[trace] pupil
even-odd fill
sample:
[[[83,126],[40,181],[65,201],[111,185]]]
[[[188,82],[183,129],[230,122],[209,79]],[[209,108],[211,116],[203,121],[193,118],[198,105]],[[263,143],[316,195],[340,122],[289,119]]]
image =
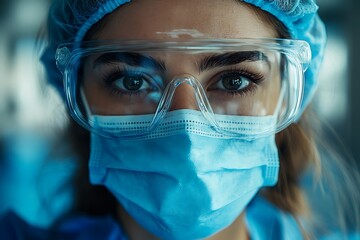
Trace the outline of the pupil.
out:
[[[139,90],[141,87],[143,83],[143,80],[141,78],[133,77],[125,77],[124,82],[124,87],[128,90],[133,90],[131,91]]]
[[[242,80],[240,76],[236,75],[232,75],[224,77],[223,82],[224,87],[228,90],[237,90],[241,87],[242,83]]]

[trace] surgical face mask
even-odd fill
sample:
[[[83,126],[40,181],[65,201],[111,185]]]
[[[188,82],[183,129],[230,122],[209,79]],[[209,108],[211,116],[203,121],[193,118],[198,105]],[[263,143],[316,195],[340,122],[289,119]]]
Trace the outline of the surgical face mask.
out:
[[[260,188],[274,185],[277,181],[279,166],[277,150],[274,135],[248,140],[241,138],[231,138],[216,131],[206,119],[200,111],[190,110],[176,110],[166,114],[160,124],[151,134],[124,139],[107,138],[92,132],[91,140],[90,175],[92,183],[104,185],[111,191],[121,204],[124,209],[143,227],[162,239],[196,239],[208,237],[229,226],[243,211]],[[136,116],[91,116],[92,123],[97,127],[110,132],[116,130],[116,126],[126,126],[132,129],[142,129],[152,119],[152,115],[140,115]],[[220,123],[226,123],[231,127],[244,127],[248,132],[259,131],[276,123],[276,118],[272,116],[256,117],[250,117],[215,115],[216,121]]]

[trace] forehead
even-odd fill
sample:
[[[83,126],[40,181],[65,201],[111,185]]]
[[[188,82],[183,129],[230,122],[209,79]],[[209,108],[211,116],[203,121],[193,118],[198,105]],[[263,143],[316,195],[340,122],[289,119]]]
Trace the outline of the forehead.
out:
[[[185,29],[189,32],[199,32],[206,37],[217,38],[267,38],[276,37],[275,30],[269,24],[265,22],[247,5],[236,0],[180,0],[133,0],[131,3],[123,5],[103,19],[101,26],[90,39],[114,40],[115,39],[160,39],[169,38],[169,34],[163,34],[179,29]],[[184,34],[179,37],[186,38],[191,36]]]

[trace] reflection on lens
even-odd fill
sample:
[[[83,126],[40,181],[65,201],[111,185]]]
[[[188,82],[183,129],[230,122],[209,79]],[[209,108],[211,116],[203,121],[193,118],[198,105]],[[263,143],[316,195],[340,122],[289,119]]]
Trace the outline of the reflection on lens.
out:
[[[302,68],[298,56],[291,51],[287,51],[277,45],[261,44],[244,45],[227,47],[225,43],[216,48],[210,45],[197,45],[185,48],[181,46],[170,47],[166,44],[148,48],[143,46],[131,44],[127,47],[114,46],[114,48],[98,46],[88,50],[85,48],[77,52],[72,64],[68,64],[68,82],[71,88],[76,114],[84,124],[91,128],[89,121],[93,116],[127,116],[152,115],[154,119],[162,118],[167,112],[173,110],[170,106],[175,104],[202,111],[212,124],[218,125],[211,114],[219,115],[253,117],[261,117],[274,116],[277,120],[277,130],[289,122],[290,117],[294,114],[301,98],[302,80]],[[189,94],[181,94],[181,99],[176,97],[182,84],[187,84],[191,86]],[[182,81],[183,75],[189,76],[186,81]]]

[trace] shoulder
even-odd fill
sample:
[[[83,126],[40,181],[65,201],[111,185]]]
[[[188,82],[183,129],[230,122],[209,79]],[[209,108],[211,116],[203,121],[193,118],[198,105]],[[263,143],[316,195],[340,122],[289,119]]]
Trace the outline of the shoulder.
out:
[[[0,217],[0,233],[1,239],[36,239],[40,240],[44,239],[48,239],[47,231],[30,225],[13,212],[8,212],[6,213]]]
[[[39,228],[31,225],[26,222],[13,212],[8,212],[0,218],[0,239],[13,239],[30,240],[34,239],[38,240],[53,239],[70,239],[74,240],[81,239],[100,239],[125,240],[127,239],[118,224],[110,216],[102,217],[96,217],[78,216],[66,219],[67,220],[61,222],[57,227],[51,230]]]
[[[293,239],[303,239],[302,233],[298,223],[292,215],[281,210],[272,204],[263,197],[258,194],[253,200],[247,208],[246,211],[246,222],[251,239],[257,240],[258,239],[274,239],[278,240]]]

